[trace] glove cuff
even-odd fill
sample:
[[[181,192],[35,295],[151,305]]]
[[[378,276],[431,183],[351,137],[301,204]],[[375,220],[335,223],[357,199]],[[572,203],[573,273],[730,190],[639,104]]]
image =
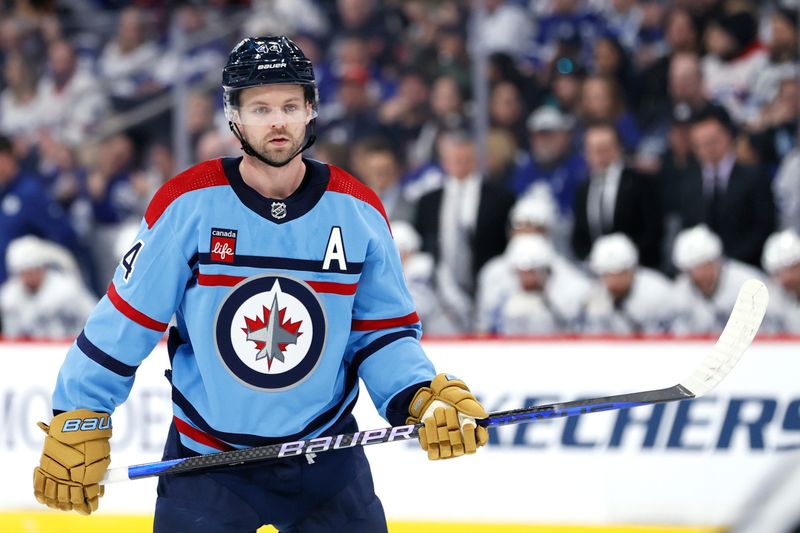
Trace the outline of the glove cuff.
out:
[[[99,413],[85,409],[68,411],[55,416],[48,427],[44,424],[40,425],[43,430],[47,427],[47,434],[58,441],[68,445],[72,445],[99,439],[110,439],[112,435],[112,428],[110,415],[106,413]]]

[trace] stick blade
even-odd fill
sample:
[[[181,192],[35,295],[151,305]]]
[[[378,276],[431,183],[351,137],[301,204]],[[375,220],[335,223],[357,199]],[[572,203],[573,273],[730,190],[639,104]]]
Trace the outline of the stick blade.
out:
[[[736,302],[729,318],[719,338],[712,351],[695,372],[680,384],[698,397],[707,393],[719,384],[728,374],[738,362],[755,337],[765,314],[769,298],[767,288],[760,280],[750,279],[743,284],[738,294]]]

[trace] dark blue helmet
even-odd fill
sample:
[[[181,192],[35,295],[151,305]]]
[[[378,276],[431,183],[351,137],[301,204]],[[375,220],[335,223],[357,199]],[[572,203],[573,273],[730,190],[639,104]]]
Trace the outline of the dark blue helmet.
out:
[[[254,86],[270,84],[298,84],[315,88],[315,79],[312,63],[292,40],[284,36],[267,36],[254,38],[249,36],[234,47],[223,70],[222,84],[225,89],[242,89]]]

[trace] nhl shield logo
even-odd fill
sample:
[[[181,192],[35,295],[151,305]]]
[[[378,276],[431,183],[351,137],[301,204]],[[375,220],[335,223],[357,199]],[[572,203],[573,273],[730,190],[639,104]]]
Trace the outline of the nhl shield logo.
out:
[[[287,205],[283,202],[272,202],[271,207],[271,216],[276,219],[282,219],[286,216],[287,212]]]
[[[303,281],[284,275],[265,275],[246,279],[234,287],[219,307],[214,328],[215,342],[222,365],[238,380],[249,387],[260,390],[275,391],[291,388],[305,380],[317,368],[325,346],[327,322],[323,308],[315,292]]]

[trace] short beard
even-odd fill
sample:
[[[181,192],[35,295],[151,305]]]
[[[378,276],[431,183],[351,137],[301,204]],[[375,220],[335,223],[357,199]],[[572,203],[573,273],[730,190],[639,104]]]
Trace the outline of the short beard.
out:
[[[304,142],[304,137],[296,142],[293,140],[286,155],[279,158],[276,158],[270,155],[270,150],[268,147],[269,141],[264,141],[258,149],[250,141],[246,139],[253,149],[263,160],[267,165],[278,167],[286,165],[290,160],[299,155],[300,151],[301,143]]]

